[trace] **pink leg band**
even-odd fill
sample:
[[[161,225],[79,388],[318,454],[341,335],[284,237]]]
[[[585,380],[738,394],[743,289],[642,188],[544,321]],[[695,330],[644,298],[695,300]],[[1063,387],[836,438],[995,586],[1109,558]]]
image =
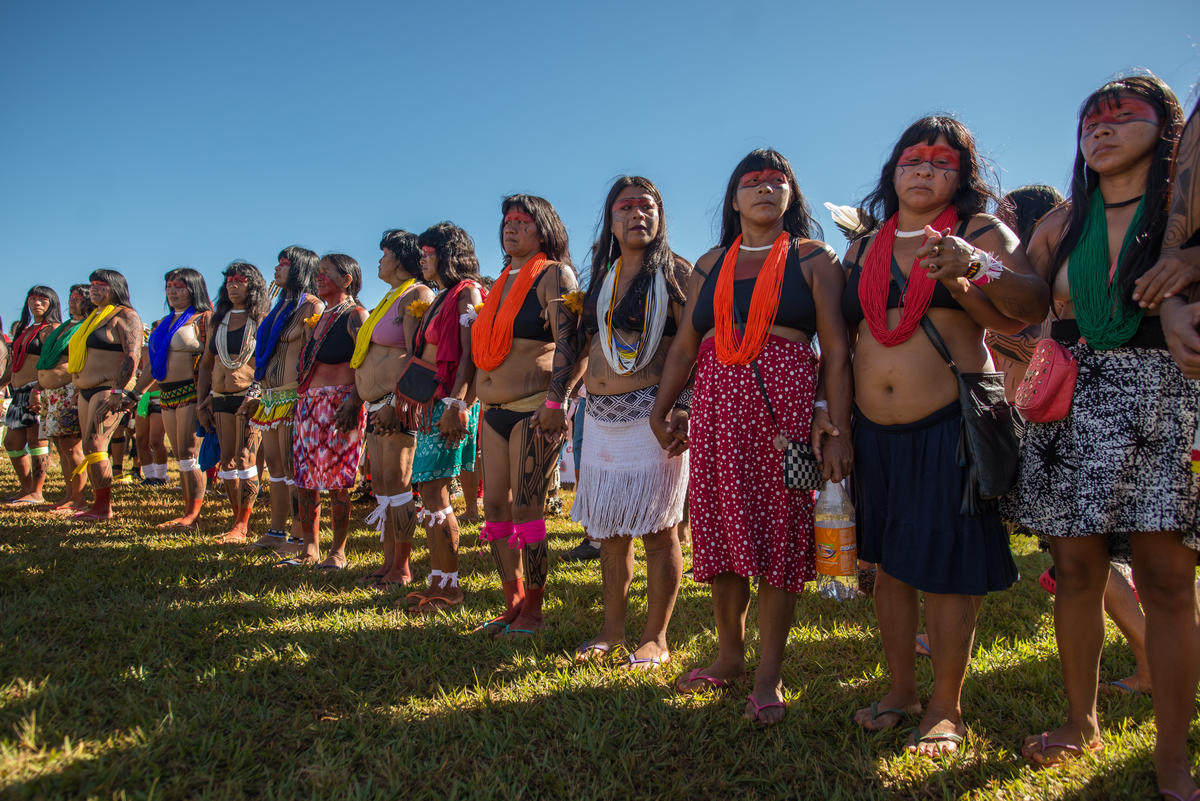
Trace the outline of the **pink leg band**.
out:
[[[533,545],[546,540],[546,531],[545,520],[543,519],[514,525],[514,532],[509,541],[510,547],[516,547]]]
[[[493,522],[489,521],[483,524],[480,534],[480,540],[488,542],[509,537],[512,535],[514,524],[510,521]]]

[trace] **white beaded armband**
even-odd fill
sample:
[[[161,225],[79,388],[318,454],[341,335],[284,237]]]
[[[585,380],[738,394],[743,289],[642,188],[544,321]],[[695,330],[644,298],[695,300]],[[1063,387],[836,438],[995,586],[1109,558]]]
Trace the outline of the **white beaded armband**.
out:
[[[468,305],[467,311],[459,315],[459,324],[463,327],[470,327],[477,318],[478,314],[474,306]]]
[[[1004,264],[988,252],[976,249],[972,257],[968,269],[965,275],[967,279],[976,284],[982,286],[1000,277],[1004,270]]]
[[[447,407],[456,408],[462,411],[467,411],[468,407],[464,400],[451,397],[441,398],[441,402],[447,406]]]

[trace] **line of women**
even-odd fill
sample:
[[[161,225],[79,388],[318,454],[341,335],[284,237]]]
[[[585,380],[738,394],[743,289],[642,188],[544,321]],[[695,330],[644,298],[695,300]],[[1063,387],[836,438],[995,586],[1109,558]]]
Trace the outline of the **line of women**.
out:
[[[413,530],[425,527],[431,557],[426,584],[396,603],[416,615],[463,605],[451,482],[483,460],[485,522],[481,531],[504,588],[505,610],[477,627],[482,636],[521,640],[544,628],[549,557],[543,508],[567,425],[564,407],[582,380],[588,395],[574,517],[601,546],[604,613],[601,628],[574,653],[579,661],[605,659],[624,647],[626,669],[650,669],[672,662],[667,630],[683,570],[677,529],[689,504],[694,577],[711,585],[718,646],[714,660],[680,673],[674,687],[685,694],[732,688],[746,680],[747,619],[756,586],[759,648],[743,716],[764,726],[787,715],[781,671],[797,593],[815,577],[812,492],[788,486],[785,463],[809,443],[826,481],[852,480],[861,558],[877,564],[876,613],[891,686],[852,718],[869,732],[915,722],[906,748],[924,756],[948,755],[964,747],[962,692],[982,600],[1018,580],[1004,519],[1043,536],[1056,567],[1055,623],[1068,706],[1064,725],[1026,739],[1021,753],[1046,768],[1104,748],[1095,705],[1109,559],[1130,559],[1146,617],[1146,647],[1158,729],[1154,758],[1161,794],[1172,799],[1197,799],[1185,743],[1200,672],[1200,631],[1194,587],[1200,505],[1200,303],[1189,302],[1200,283],[1200,133],[1162,81],[1143,74],[1107,83],[1081,104],[1070,198],[1045,216],[1027,244],[987,209],[996,202],[970,130],[950,116],[920,118],[900,135],[859,211],[843,258],[824,242],[789,161],[775,150],[755,150],[735,166],[724,193],[719,244],[692,265],[669,248],[663,197],[645,177],[622,176],[605,197],[587,290],[579,289],[565,226],[548,200],[513,194],[501,203],[502,274],[485,293],[471,237],[452,223],[382,235],[378,275],[389,291],[370,313],[357,302],[362,270],[350,256],[290,247],[279,253],[273,309],[260,271],[241,261],[227,267],[214,311],[199,272],[179,268],[165,276],[170,313],[153,326],[140,380],[141,327],[120,274],[98,269],[86,294],[73,287],[70,326],[58,324],[57,297],[44,286],[31,290],[15,344],[7,447],[23,486],[11,503],[39,503],[49,436],[77,475],[87,470],[95,500],[78,519],[110,517],[107,439],[122,407],[155,386],[184,484],[184,513],[163,525],[194,527],[203,503],[204,477],[196,462],[196,427],[217,431],[232,523],[222,542],[249,542],[249,517],[259,491],[255,452],[263,442],[272,486],[270,527],[255,544],[286,556],[279,564],[344,569],[352,484],[365,448],[370,454],[383,561],[366,579],[379,588],[411,584]],[[1001,500],[985,500],[965,446],[961,377],[995,369],[988,345],[1016,341],[1050,317],[1049,335],[1037,350],[1078,376],[1046,387],[1062,408],[1026,424],[1016,485]],[[636,537],[647,561],[647,620],[632,649],[625,632]],[[917,690],[914,648],[922,600],[935,681],[928,699]],[[331,495],[334,544],[323,559],[319,541],[320,491]],[[77,393],[78,434],[67,421],[70,393]],[[83,487],[73,484],[65,504],[80,507]]]

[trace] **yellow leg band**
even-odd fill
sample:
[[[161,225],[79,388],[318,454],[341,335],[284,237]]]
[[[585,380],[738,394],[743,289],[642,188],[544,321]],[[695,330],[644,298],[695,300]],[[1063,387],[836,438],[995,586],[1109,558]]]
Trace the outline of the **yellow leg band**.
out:
[[[73,478],[84,472],[89,465],[101,462],[108,460],[109,456],[107,452],[94,452],[85,455],[84,459],[73,471],[71,477]]]

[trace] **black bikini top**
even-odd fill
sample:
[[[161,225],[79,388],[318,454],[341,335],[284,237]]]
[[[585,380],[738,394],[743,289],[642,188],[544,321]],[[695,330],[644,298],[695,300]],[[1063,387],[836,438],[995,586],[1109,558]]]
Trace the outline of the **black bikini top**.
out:
[[[797,243],[793,243],[789,248],[785,264],[778,309],[774,325],[802,332],[811,340],[817,330],[815,304],[811,289],[803,274],[802,263],[818,255],[833,255],[826,247],[819,245],[803,257],[799,256]],[[705,279],[693,310],[692,324],[696,331],[702,336],[715,327],[714,300],[716,280],[724,262],[728,248],[720,255]],[[757,277],[734,280],[734,302],[741,319],[748,320],[751,300]]]
[[[584,329],[589,336],[594,335],[599,332],[599,321],[597,311],[597,298],[599,286],[596,292],[589,292],[585,299],[581,317],[581,321]],[[616,321],[617,330],[633,333],[642,332],[645,326],[645,317],[644,305],[639,305],[634,313]],[[677,325],[669,310],[668,311],[663,333],[663,337],[674,337],[677,333]],[[620,302],[614,311],[619,311]],[[604,280],[602,276],[599,280]]]
[[[849,264],[849,270],[842,298],[843,315],[849,327],[856,328],[865,319],[859,295],[859,287],[862,270],[862,261],[866,247],[867,237],[862,237],[855,260]],[[930,307],[965,311],[954,298],[946,287],[939,280],[935,285]],[[893,275],[889,282],[887,309],[900,308],[900,290]],[[993,222],[981,228],[968,238],[963,236],[969,220],[961,223],[954,235],[973,241],[986,232],[996,227],[997,223]],[[892,266],[898,266],[893,255]]]
[[[349,312],[342,314],[338,320],[334,322],[326,334],[316,354],[316,361],[326,364],[342,364],[350,361],[355,347],[355,337],[351,336],[348,329]]]
[[[243,344],[246,328],[245,324],[242,327],[235,329],[227,327],[227,345],[226,349],[228,354],[236,354],[240,352]],[[215,337],[209,337],[208,350],[215,355],[217,354],[216,343]]]
[[[117,342],[108,342],[100,337],[102,329],[98,329],[88,336],[85,343],[89,349],[117,352],[122,352],[124,349],[121,343]]]
[[[538,286],[552,267],[548,267],[535,281],[526,296],[522,305],[515,318],[513,325],[513,338],[549,342],[554,340],[548,321],[542,318],[542,307],[538,297]],[[514,284],[517,278],[510,273],[510,279]]]

